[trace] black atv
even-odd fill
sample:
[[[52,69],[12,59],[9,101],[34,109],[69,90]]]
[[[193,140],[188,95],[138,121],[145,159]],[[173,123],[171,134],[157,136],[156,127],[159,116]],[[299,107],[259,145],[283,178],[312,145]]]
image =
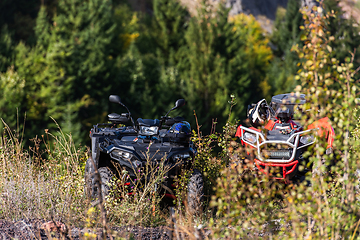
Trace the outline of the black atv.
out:
[[[188,194],[187,196],[188,206],[191,211],[199,211],[201,207],[203,196],[203,180],[200,172],[192,167],[196,151],[190,139],[191,135],[190,125],[181,117],[172,118],[167,116],[171,111],[183,106],[186,103],[184,99],[177,100],[174,107],[164,116],[160,120],[156,119],[145,119],[139,118],[134,122],[130,112],[117,95],[110,95],[109,101],[121,105],[126,108],[127,113],[118,114],[114,113],[108,115],[109,123],[105,123],[94,125],[90,132],[91,144],[91,157],[87,160],[85,170],[85,192],[87,196],[93,198],[97,197],[99,189],[97,187],[96,180],[95,167],[97,168],[101,179],[101,190],[104,197],[108,195],[111,187],[110,180],[115,177],[119,178],[125,172],[128,178],[124,185],[127,186],[128,194],[132,194],[131,190],[136,181],[141,181],[144,185],[148,180],[149,176],[153,176],[154,172],[159,164],[165,165],[166,172],[161,183],[157,187],[157,192],[163,196],[175,199],[176,178],[181,177],[185,170],[192,170],[188,185]],[[143,176],[139,180],[139,173],[145,171],[145,169],[152,169],[152,175]]]

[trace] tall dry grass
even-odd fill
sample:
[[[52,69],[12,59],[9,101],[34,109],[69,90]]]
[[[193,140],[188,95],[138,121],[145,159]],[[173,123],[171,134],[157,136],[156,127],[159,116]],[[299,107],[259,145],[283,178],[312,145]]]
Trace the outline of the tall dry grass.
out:
[[[11,131],[5,122],[5,130],[1,138],[0,149],[0,218],[13,220],[41,218],[42,219],[55,219],[75,223],[85,219],[86,200],[83,193],[83,168],[81,164],[86,153],[76,148],[72,140],[71,135],[64,134],[61,129],[54,135],[46,131],[42,137],[33,139],[34,146],[30,150],[23,149],[23,144],[18,131]]]
[[[4,122],[5,130],[1,135],[0,150],[0,219],[12,220],[31,219],[53,220],[62,222],[70,226],[76,226],[87,229],[83,237],[87,239],[96,239],[100,227],[115,237],[129,238],[130,233],[117,233],[109,230],[111,226],[140,226],[145,227],[152,226],[167,225],[169,213],[160,206],[161,196],[156,193],[168,170],[163,161],[154,169],[151,165],[138,175],[138,179],[143,177],[148,180],[144,183],[134,182],[134,195],[128,195],[128,189],[124,188],[123,179],[113,179],[112,184],[112,191],[101,207],[98,199],[89,199],[85,196],[84,189],[85,185],[84,176],[85,163],[88,155],[85,149],[75,146],[71,136],[63,132],[59,125],[57,133],[51,133],[46,129],[43,136],[32,139],[33,146],[28,150],[23,148],[23,144],[19,131],[12,131]],[[126,172],[121,173],[126,179]],[[106,215],[106,220],[102,218]]]

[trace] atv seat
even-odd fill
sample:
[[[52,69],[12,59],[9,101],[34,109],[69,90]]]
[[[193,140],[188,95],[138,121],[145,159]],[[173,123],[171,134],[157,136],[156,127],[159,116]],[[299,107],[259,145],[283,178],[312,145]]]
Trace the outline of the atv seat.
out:
[[[117,124],[123,124],[129,121],[129,114],[125,113],[120,114],[122,115],[116,113],[112,113],[108,115],[108,118],[110,122]]]

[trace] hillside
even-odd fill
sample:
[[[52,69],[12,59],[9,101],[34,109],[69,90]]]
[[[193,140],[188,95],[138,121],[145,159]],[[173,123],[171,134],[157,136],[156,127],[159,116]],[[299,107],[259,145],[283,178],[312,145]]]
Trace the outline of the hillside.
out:
[[[343,12],[336,0],[325,0],[324,6],[300,12],[300,0],[277,1],[234,1],[217,5],[215,0],[202,0],[210,3],[196,12],[198,1],[169,0],[55,0],[53,5],[47,5],[48,0],[0,1],[0,10],[9,14],[0,14],[0,129],[0,239],[289,239],[360,239],[360,112],[355,99],[359,98],[360,60],[360,28],[346,18],[356,13],[358,2],[342,1]],[[262,28],[273,30],[273,34],[267,34]],[[261,26],[255,17],[269,26]],[[282,93],[293,93],[290,99]],[[32,10],[25,3],[36,5]]]
[[[226,0],[226,6],[231,8],[230,13],[231,15],[235,15],[241,13],[250,14],[254,16],[260,23],[263,28],[268,32],[272,32],[272,28],[276,15],[278,8],[286,9],[287,4],[289,0],[254,0],[250,1],[240,0]],[[340,5],[345,12],[346,13],[344,17],[347,18],[354,17],[359,23],[360,19],[359,0],[340,0]],[[151,12],[152,0],[133,0],[128,2],[138,11]],[[191,13],[195,14],[197,6],[199,6],[200,0],[179,0],[183,5],[187,6]],[[315,0],[302,0],[302,4],[306,6],[311,6],[317,3]]]

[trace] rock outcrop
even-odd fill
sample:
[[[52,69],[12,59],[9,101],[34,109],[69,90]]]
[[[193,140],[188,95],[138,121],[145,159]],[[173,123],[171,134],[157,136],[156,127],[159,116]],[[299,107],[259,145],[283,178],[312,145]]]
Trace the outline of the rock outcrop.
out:
[[[287,4],[289,0],[226,0],[226,6],[230,8],[230,15],[235,15],[241,13],[250,14],[254,16],[259,21],[262,26],[267,32],[271,32],[272,30],[273,23],[276,17],[276,12],[279,7],[286,9]],[[345,13],[345,17],[347,18],[351,16],[360,21],[360,10],[354,6],[357,4],[355,3],[360,2],[360,0],[343,0],[339,2]],[[148,12],[152,12],[151,8],[152,0],[129,0],[129,2],[135,10],[139,11]],[[182,4],[188,8],[191,14],[196,14],[196,10],[202,1],[203,0],[179,0]],[[311,7],[319,3],[315,0],[299,0],[303,6]],[[220,1],[225,1],[223,0],[212,0],[211,3],[215,5]]]

